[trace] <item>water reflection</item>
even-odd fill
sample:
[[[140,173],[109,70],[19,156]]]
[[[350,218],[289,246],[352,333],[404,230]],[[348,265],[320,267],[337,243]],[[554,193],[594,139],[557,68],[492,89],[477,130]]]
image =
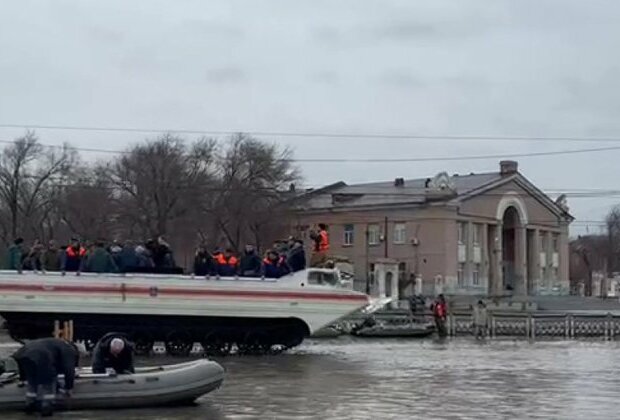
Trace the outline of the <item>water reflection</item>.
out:
[[[191,407],[150,410],[128,410],[114,413],[115,417],[126,419],[150,418],[157,419],[183,418],[232,419],[346,419],[439,418],[443,419],[556,418],[586,419],[599,418],[616,418],[616,402],[620,394],[620,356],[618,344],[605,342],[553,342],[495,341],[481,344],[472,340],[438,341],[385,340],[379,341],[342,338],[338,339],[309,341],[292,354],[269,357],[234,357],[221,360],[227,371],[227,379],[222,389],[201,399],[198,405]],[[109,419],[109,412],[77,412],[62,414],[62,418]],[[160,357],[149,359],[148,363],[160,364],[173,361]]]

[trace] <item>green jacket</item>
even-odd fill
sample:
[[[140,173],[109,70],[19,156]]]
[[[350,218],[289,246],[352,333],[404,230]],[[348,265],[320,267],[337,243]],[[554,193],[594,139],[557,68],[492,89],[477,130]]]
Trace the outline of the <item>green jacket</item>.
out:
[[[21,246],[13,244],[8,249],[8,253],[6,267],[10,270],[20,270],[22,267],[22,260],[23,252]]]
[[[113,273],[118,272],[118,268],[111,255],[108,251],[103,248],[96,248],[92,253],[87,256],[84,266],[84,271],[88,272],[105,273]]]

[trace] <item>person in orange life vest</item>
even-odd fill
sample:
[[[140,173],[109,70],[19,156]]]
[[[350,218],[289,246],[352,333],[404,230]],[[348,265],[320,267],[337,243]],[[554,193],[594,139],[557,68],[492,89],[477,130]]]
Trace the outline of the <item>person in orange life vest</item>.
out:
[[[63,254],[61,264],[61,270],[63,273],[67,272],[80,272],[82,267],[83,260],[85,259],[86,253],[86,249],[82,247],[79,240],[75,238],[72,238],[70,247],[69,245]]]
[[[438,299],[433,303],[432,308],[433,317],[434,319],[437,332],[440,337],[444,337],[447,336],[446,324],[447,312],[447,307],[444,295],[439,293]]]
[[[262,269],[262,275],[266,278],[277,278],[281,277],[282,273],[281,266],[281,260],[277,252],[270,250],[266,252],[266,256],[263,260]]]
[[[223,254],[221,253],[216,256],[217,272],[220,276],[233,276],[237,275],[238,263],[238,259],[233,255],[233,251],[228,247]]]
[[[318,236],[318,252],[324,253],[326,254],[329,250],[330,246],[329,239],[329,235],[327,231],[327,226],[322,223],[318,225],[320,230]]]

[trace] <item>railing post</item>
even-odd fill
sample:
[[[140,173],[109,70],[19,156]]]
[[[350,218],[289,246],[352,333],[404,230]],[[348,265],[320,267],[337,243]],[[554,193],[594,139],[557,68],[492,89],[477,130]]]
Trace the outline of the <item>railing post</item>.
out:
[[[568,316],[569,328],[569,338],[574,338],[575,336],[575,326],[574,319],[572,314],[569,314]]]
[[[492,338],[495,338],[496,336],[496,320],[494,314],[492,314],[491,317],[491,334]]]
[[[536,338],[536,328],[535,317],[530,314],[531,330],[530,329],[531,335],[531,337],[534,341]]]
[[[528,340],[530,337],[531,332],[530,328],[531,320],[531,314],[528,313],[528,314],[525,320],[525,335]]]
[[[611,313],[608,312],[606,316],[605,326],[606,338],[607,340],[611,340],[612,336],[612,321],[611,323],[612,318]]]

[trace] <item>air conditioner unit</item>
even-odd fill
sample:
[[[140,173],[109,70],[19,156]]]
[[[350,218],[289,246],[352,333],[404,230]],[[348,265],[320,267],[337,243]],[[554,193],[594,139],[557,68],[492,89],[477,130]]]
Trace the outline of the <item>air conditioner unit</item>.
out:
[[[411,238],[410,240],[410,244],[413,246],[418,246],[419,244],[419,239],[417,238]]]

